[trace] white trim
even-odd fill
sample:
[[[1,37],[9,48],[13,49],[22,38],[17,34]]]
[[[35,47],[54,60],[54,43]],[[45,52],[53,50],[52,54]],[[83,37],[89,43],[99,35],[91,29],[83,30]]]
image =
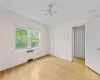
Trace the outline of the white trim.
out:
[[[33,48],[27,49],[29,48],[20,50],[16,50],[13,52],[21,52],[31,50],[35,50],[40,48],[38,46],[37,48]]]

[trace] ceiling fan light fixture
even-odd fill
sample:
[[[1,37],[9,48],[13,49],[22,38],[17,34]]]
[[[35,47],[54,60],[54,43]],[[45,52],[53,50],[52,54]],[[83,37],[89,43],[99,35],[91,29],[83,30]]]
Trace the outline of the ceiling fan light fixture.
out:
[[[50,15],[52,18],[53,15],[59,13],[57,12],[52,10],[54,5],[55,4],[49,4],[47,9],[45,10],[40,10],[47,13],[43,16],[45,16]]]

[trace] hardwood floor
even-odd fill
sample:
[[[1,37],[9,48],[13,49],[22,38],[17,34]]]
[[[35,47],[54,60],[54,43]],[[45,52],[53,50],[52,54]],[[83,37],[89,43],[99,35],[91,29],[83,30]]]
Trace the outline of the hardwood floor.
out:
[[[71,62],[73,62],[85,65],[85,60],[80,58],[73,58],[73,61]]]
[[[84,65],[79,64],[72,62],[71,62],[64,60],[54,57],[50,56],[45,56],[45,57],[29,62],[14,68],[0,72],[0,80],[100,80],[100,76],[88,68]]]

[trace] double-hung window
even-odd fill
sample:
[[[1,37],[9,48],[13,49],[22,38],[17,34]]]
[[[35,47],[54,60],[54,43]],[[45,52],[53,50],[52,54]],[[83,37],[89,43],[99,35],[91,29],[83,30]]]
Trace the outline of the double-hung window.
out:
[[[30,49],[34,49],[39,48],[40,44],[40,31],[39,31],[29,28],[16,27],[15,30],[15,50],[19,50]]]

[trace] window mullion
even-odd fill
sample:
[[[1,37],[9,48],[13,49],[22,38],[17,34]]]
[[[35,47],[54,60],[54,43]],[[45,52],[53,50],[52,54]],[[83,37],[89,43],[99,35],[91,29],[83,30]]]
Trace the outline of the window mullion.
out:
[[[27,42],[28,49],[31,49],[31,29],[28,29],[28,44]]]

